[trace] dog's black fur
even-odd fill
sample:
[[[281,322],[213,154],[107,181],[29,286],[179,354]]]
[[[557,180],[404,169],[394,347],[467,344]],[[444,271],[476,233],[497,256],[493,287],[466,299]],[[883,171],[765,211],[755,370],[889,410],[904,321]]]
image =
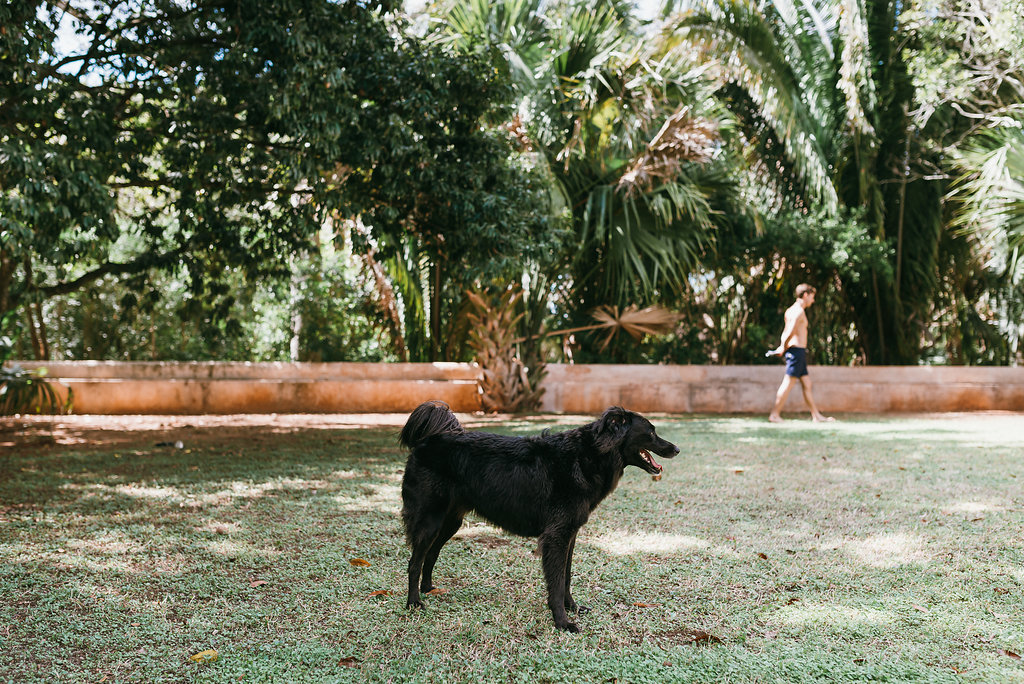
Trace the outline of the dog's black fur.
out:
[[[679,453],[678,447],[656,435],[653,425],[641,415],[618,407],[608,408],[599,419],[587,425],[560,433],[525,438],[466,431],[445,403],[436,401],[422,404],[412,412],[400,435],[400,442],[411,450],[402,484],[403,517],[412,555],[408,567],[409,589],[407,607],[422,607],[420,592],[432,591],[432,572],[442,546],[459,530],[464,516],[471,509],[499,527],[518,535],[539,538],[549,605],[557,628],[577,632],[566,611],[579,610],[570,593],[571,562],[577,533],[599,502],[615,489],[627,465],[634,465],[654,475],[662,471],[649,452],[669,459]]]

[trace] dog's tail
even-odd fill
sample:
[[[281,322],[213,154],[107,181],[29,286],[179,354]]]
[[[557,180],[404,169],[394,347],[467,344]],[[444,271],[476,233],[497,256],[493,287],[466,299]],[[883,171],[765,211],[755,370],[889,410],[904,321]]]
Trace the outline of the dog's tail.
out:
[[[422,403],[411,413],[399,436],[400,443],[411,450],[431,437],[442,434],[461,433],[465,431],[458,419],[445,402],[438,400],[433,400]]]

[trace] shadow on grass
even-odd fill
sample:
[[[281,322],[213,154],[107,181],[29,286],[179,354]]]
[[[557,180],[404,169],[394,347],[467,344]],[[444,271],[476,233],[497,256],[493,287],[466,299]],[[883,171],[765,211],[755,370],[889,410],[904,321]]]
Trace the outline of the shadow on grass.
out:
[[[580,619],[585,635],[572,638],[552,630],[535,541],[512,537],[472,518],[442,554],[435,578],[449,593],[430,597],[425,613],[404,612],[404,571],[408,556],[400,521],[400,480],[405,459],[391,425],[349,429],[210,426],[179,449],[152,446],[168,436],[141,429],[112,444],[62,444],[0,457],[0,588],[10,600],[0,608],[0,637],[22,679],[80,679],[83,672],[146,680],[227,679],[263,670],[271,680],[338,674],[340,661],[354,657],[361,678],[415,679],[417,666],[448,680],[479,680],[492,672],[549,673],[551,679],[585,679],[596,673],[634,681],[639,673],[662,672],[664,680],[764,680],[764,673],[793,681],[841,671],[941,680],[953,667],[999,678],[1016,665],[997,651],[1017,649],[1012,622],[1024,584],[1020,494],[993,454],[982,451],[969,470],[961,466],[963,441],[987,436],[982,430],[957,441],[938,431],[912,448],[932,448],[929,460],[911,464],[888,443],[892,435],[928,429],[884,424],[883,437],[855,423],[782,430],[747,419],[654,420],[661,432],[684,448],[658,483],[632,468],[581,533],[574,569],[576,599],[596,609]],[[581,421],[513,421],[487,424],[488,429],[521,434],[578,425]],[[223,662],[201,672],[187,657],[209,647],[222,652]],[[694,651],[693,634],[700,628],[722,643]]]

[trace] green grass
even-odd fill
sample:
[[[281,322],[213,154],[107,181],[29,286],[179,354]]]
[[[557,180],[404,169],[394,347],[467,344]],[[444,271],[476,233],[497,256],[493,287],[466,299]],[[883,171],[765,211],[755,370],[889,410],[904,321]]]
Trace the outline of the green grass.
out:
[[[187,443],[187,451],[153,447],[159,436],[141,434],[130,446],[16,444],[0,455],[0,681],[146,682],[363,681],[655,682],[910,681],[1024,682],[1024,612],[1024,416],[991,416],[942,419],[851,419],[822,427],[794,420],[780,426],[749,418],[654,418],[660,432],[683,449],[659,483],[633,468],[580,533],[574,565],[574,596],[594,610],[577,618],[583,634],[569,635],[553,629],[534,541],[513,537],[472,518],[441,555],[434,579],[447,593],[426,597],[427,609],[410,614],[404,608],[406,550],[399,513],[404,455],[397,446],[395,427],[277,432],[270,428]],[[560,424],[547,420],[488,422],[488,430],[527,434]],[[204,666],[188,657],[206,649],[217,649],[220,658]],[[698,630],[716,638],[693,643]]]

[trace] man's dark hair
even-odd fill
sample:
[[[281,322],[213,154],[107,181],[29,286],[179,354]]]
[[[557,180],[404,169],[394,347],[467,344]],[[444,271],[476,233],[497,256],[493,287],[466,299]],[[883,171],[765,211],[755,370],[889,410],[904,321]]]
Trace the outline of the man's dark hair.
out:
[[[809,284],[804,283],[797,286],[795,292],[796,298],[799,299],[803,297],[807,293],[816,294],[816,288]]]

